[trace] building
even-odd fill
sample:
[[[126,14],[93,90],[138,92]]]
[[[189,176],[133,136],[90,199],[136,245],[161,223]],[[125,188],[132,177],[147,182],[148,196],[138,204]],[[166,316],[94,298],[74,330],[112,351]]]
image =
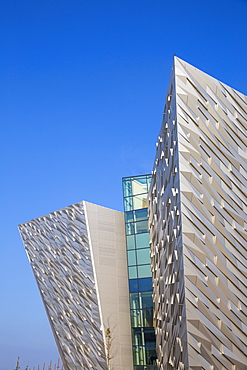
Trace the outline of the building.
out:
[[[51,324],[65,370],[95,369],[125,370],[246,370],[246,256],[247,234],[247,141],[246,137],[247,119],[247,97],[183,61],[175,57],[156,154],[152,175],[145,175],[123,178],[124,214],[85,202],[81,202],[18,226]]]
[[[139,175],[141,176],[127,177],[123,178],[123,187],[126,237],[127,255],[130,301],[130,309],[133,351],[134,370],[156,370],[156,344],[154,328],[153,315],[152,284],[152,275],[150,265],[150,252],[148,222],[148,215],[147,198],[151,179],[151,175]]]
[[[246,258],[247,236],[247,144],[246,140],[247,110],[247,97],[179,59],[176,57],[168,91],[161,130],[158,139],[157,148],[149,199],[149,216],[155,316],[158,365],[158,369],[228,369],[246,369]]]
[[[20,231],[34,275],[36,279],[65,370],[94,369],[108,369],[108,361],[112,369],[132,369],[133,364],[132,353],[128,282],[124,225],[124,217],[123,213],[115,211],[86,202],[80,202],[19,226]],[[107,344],[109,348],[106,353]]]

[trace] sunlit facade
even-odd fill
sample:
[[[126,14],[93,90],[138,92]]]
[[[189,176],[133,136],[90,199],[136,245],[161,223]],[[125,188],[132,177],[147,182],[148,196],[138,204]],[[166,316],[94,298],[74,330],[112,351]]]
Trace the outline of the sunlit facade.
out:
[[[179,59],[175,59],[165,106],[162,125],[158,139],[149,196],[149,221],[151,245],[151,260],[153,279],[154,317],[156,324],[157,365],[159,370],[212,370],[247,370],[246,284],[247,207],[247,97],[237,91]]]
[[[81,202],[23,224],[19,228],[46,310],[65,370],[246,370],[247,359],[246,292],[247,198],[247,97],[183,61],[175,57],[158,141],[152,174],[127,177],[123,178],[124,213],[115,211],[86,202]]]
[[[19,226],[20,233],[47,313],[53,333],[65,370],[95,369],[99,370],[120,369],[133,369],[131,329],[129,306],[129,296],[125,238],[124,217],[123,213],[83,201],[30,221]],[[106,330],[110,333],[111,338],[110,345],[106,337]]]

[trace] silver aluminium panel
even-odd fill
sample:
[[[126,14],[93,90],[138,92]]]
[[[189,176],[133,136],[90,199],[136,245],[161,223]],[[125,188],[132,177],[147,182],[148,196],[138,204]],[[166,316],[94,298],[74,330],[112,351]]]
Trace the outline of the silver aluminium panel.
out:
[[[95,276],[92,261],[92,255],[89,243],[84,204],[81,202],[23,224],[19,228],[46,310],[64,366],[65,370],[94,369],[107,369],[102,326],[99,309],[99,305],[95,282]]]
[[[157,326],[157,344],[159,369],[212,369],[245,370],[247,365],[246,348],[246,258],[247,234],[247,142],[246,138],[247,118],[247,97],[226,85],[179,59],[175,58],[174,68],[168,93],[162,126],[157,145],[157,151],[153,173],[153,180],[150,191],[150,209],[151,251],[154,287],[155,315]]]

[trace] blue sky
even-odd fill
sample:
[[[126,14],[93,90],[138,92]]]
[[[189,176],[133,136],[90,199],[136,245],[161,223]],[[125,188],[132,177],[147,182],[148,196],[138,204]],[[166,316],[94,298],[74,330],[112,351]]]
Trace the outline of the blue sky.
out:
[[[155,153],[155,144],[161,122],[164,102],[174,54],[247,95],[247,34],[246,30],[247,0],[190,1],[142,0],[86,0],[10,0],[6,1],[0,0],[0,78],[1,82],[0,119],[1,200],[0,261],[0,370],[13,370],[17,357],[21,356],[21,370],[28,364],[32,367],[57,360],[58,355],[41,300],[18,233],[17,225],[79,201],[85,200],[122,211],[121,177],[151,172]]]

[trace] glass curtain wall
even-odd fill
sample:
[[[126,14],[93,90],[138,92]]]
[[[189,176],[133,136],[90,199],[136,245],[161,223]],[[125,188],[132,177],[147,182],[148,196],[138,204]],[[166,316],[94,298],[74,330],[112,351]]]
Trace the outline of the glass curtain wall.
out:
[[[147,196],[151,179],[151,175],[140,175],[142,176],[129,177],[123,178],[124,209],[125,213],[126,236],[128,261],[129,284],[132,332],[133,355],[134,361],[134,370],[157,370],[156,361],[155,338],[153,323],[152,279],[150,264],[150,249],[149,242],[148,219]]]

